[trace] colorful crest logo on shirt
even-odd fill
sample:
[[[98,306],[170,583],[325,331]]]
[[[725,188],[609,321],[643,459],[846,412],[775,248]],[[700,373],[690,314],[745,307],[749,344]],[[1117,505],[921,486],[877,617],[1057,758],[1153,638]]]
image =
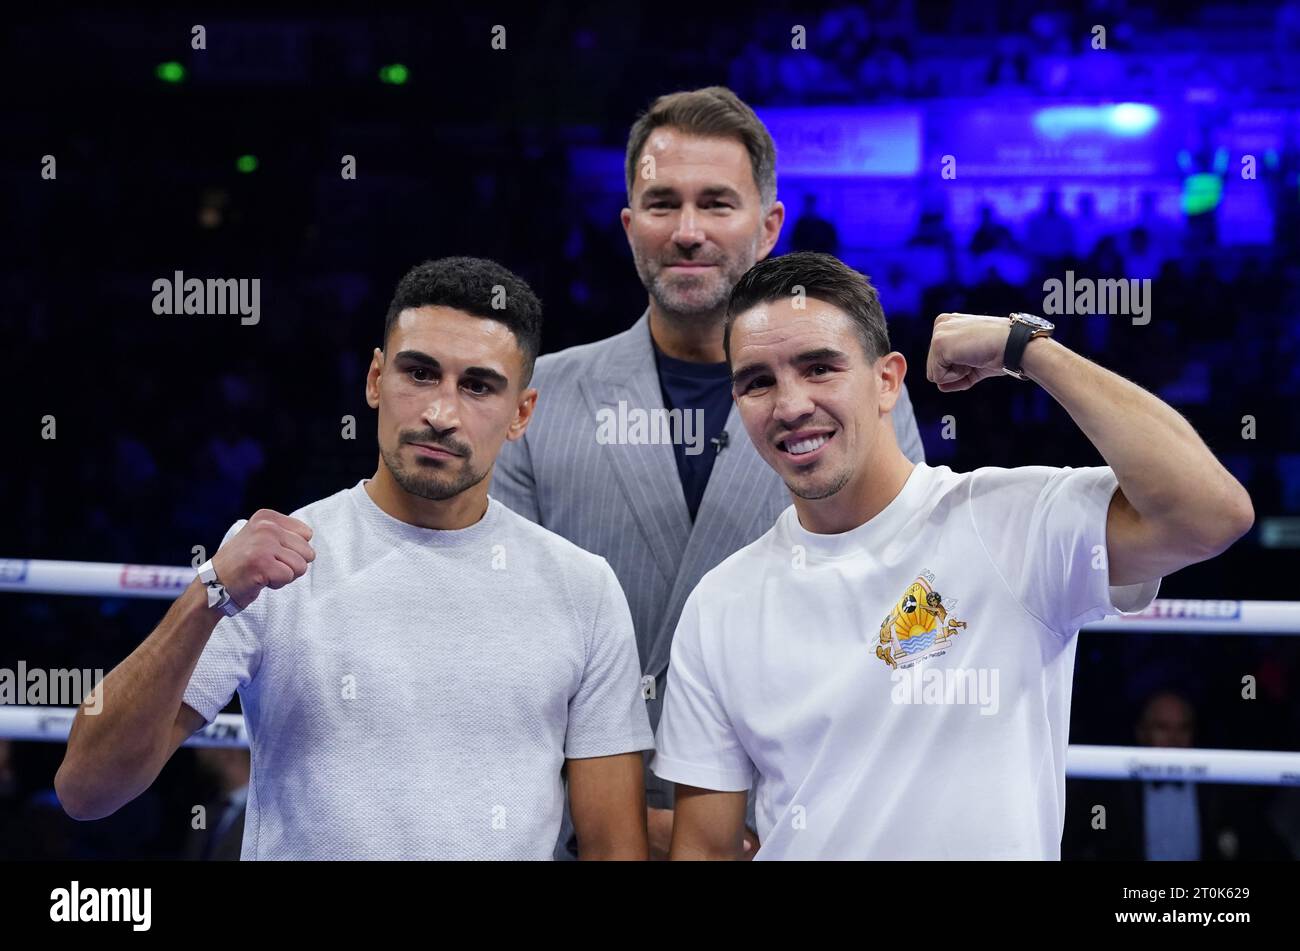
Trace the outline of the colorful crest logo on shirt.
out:
[[[924,569],[899,599],[880,627],[876,656],[893,668],[906,667],[926,657],[934,656],[943,651],[958,631],[967,627],[967,623],[952,617],[950,613],[957,603],[955,599],[944,599],[934,586],[934,575],[929,571]]]

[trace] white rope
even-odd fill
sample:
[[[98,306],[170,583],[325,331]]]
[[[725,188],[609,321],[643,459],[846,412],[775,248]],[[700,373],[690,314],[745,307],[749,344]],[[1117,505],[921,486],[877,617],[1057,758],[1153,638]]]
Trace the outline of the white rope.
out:
[[[196,576],[196,568],[65,561],[14,559],[0,559],[0,591],[14,591],[31,593],[175,599]]]
[[[1066,772],[1071,778],[1165,780],[1212,783],[1236,783],[1266,785],[1300,785],[1300,753],[1293,752],[1071,745],[1067,750]],[[0,738],[29,741],[66,742],[76,708],[68,707],[4,706],[0,709]],[[248,734],[242,716],[237,714],[219,714],[214,722],[199,730],[185,742],[185,746],[248,748]]]
[[[0,739],[62,743],[67,742],[77,707],[25,706],[6,706],[0,706]],[[214,721],[194,733],[183,745],[190,747],[215,747],[248,748],[248,736],[243,717],[239,714],[218,714]]]
[[[185,567],[23,559],[0,559],[0,591],[53,594],[174,599],[194,579],[197,569]],[[1244,601],[1224,599],[1159,599],[1139,614],[1110,617],[1084,627],[1085,632],[1127,632],[1270,634],[1300,635],[1300,601]]]
[[[1295,752],[1072,745],[1067,750],[1067,775],[1076,778],[1164,780],[1193,782],[1271,785],[1300,785],[1300,753]]]
[[[1146,632],[1168,633],[1263,634],[1300,635],[1300,602],[1179,599],[1158,599],[1139,614],[1112,616],[1083,628],[1087,631],[1131,633]]]

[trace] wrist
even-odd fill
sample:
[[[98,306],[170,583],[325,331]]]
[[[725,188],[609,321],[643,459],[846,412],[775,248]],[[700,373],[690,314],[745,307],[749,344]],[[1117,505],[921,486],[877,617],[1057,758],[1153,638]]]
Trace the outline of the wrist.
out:
[[[204,588],[206,596],[206,605],[209,609],[219,611],[225,616],[232,617],[242,609],[239,603],[233,600],[232,593],[226,589],[223,577],[218,574],[214,558],[199,566],[196,579]]]
[[[1052,369],[1068,351],[1058,342],[1049,336],[1031,338],[1023,352],[1021,369],[1026,378],[1040,384],[1051,374]]]
[[[221,607],[208,607],[208,599],[207,586],[196,577],[185,590],[181,596],[185,613],[196,618],[200,617],[210,619],[214,625],[226,615]]]

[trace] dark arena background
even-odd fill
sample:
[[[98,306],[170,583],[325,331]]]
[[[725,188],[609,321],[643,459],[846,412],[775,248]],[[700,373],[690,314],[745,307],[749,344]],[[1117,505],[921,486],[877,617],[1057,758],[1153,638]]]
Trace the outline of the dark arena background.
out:
[[[3,445],[0,588],[0,668],[111,669],[148,634],[197,565],[195,545],[213,553],[231,523],[264,506],[284,513],[353,484],[376,465],[376,425],[362,386],[396,281],[417,262],[454,254],[493,258],[527,279],[545,305],[544,354],[626,330],[647,305],[620,222],[628,127],[659,94],[722,84],[751,104],[773,133],[786,224],[774,252],[828,250],[873,279],[901,354],[928,463],[953,467],[1100,465],[1100,456],[1041,387],[1004,379],[946,396],[923,378],[930,331],[938,313],[1049,313],[1061,342],[1152,391],[1184,415],[1253,498],[1255,527],[1223,555],[1169,576],[1146,618],[1085,628],[1079,638],[1071,722],[1064,860],[1144,859],[1144,842],[1093,836],[1088,804],[1148,780],[1198,782],[1201,861],[1300,858],[1300,216],[1300,3],[1077,4],[893,2],[666,6],[626,2],[324,14],[257,8],[7,15],[3,36]],[[109,819],[81,823],[66,817],[52,787],[72,711],[6,702],[0,709],[0,857],[15,860],[238,858],[238,793],[248,754],[236,744],[181,750],[150,789]],[[259,318],[155,314],[153,282],[175,276],[260,280]],[[1048,310],[1050,281],[1119,280],[1146,288],[1140,311],[1084,314]],[[199,803],[223,817],[217,829],[195,830],[190,817]],[[494,26],[505,25],[505,49],[493,48]],[[1257,751],[1242,762],[1209,751]]]

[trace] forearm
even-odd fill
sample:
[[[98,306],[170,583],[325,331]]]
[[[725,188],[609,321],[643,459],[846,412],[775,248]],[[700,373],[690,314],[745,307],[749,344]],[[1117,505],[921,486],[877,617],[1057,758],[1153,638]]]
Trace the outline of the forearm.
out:
[[[1139,386],[1073,352],[1048,337],[1030,341],[1021,364],[1026,375],[1040,385],[1060,403],[1114,471],[1126,500],[1142,518],[1159,522],[1212,549],[1227,536],[1238,537],[1253,518],[1249,499],[1240,483],[1220,464],[1189,423],[1173,408]]]
[[[97,818],[111,813],[147,788],[157,776],[170,752],[173,729],[189,679],[221,614],[208,608],[204,587],[196,580],[178,597],[156,629],[96,687],[96,693],[81,705],[74,720],[64,759],[56,777],[56,789],[67,811],[79,818]]]
[[[571,814],[578,845],[578,859],[583,860],[644,860],[648,858],[647,815],[643,777],[642,752],[632,752],[599,757],[567,760]]]

